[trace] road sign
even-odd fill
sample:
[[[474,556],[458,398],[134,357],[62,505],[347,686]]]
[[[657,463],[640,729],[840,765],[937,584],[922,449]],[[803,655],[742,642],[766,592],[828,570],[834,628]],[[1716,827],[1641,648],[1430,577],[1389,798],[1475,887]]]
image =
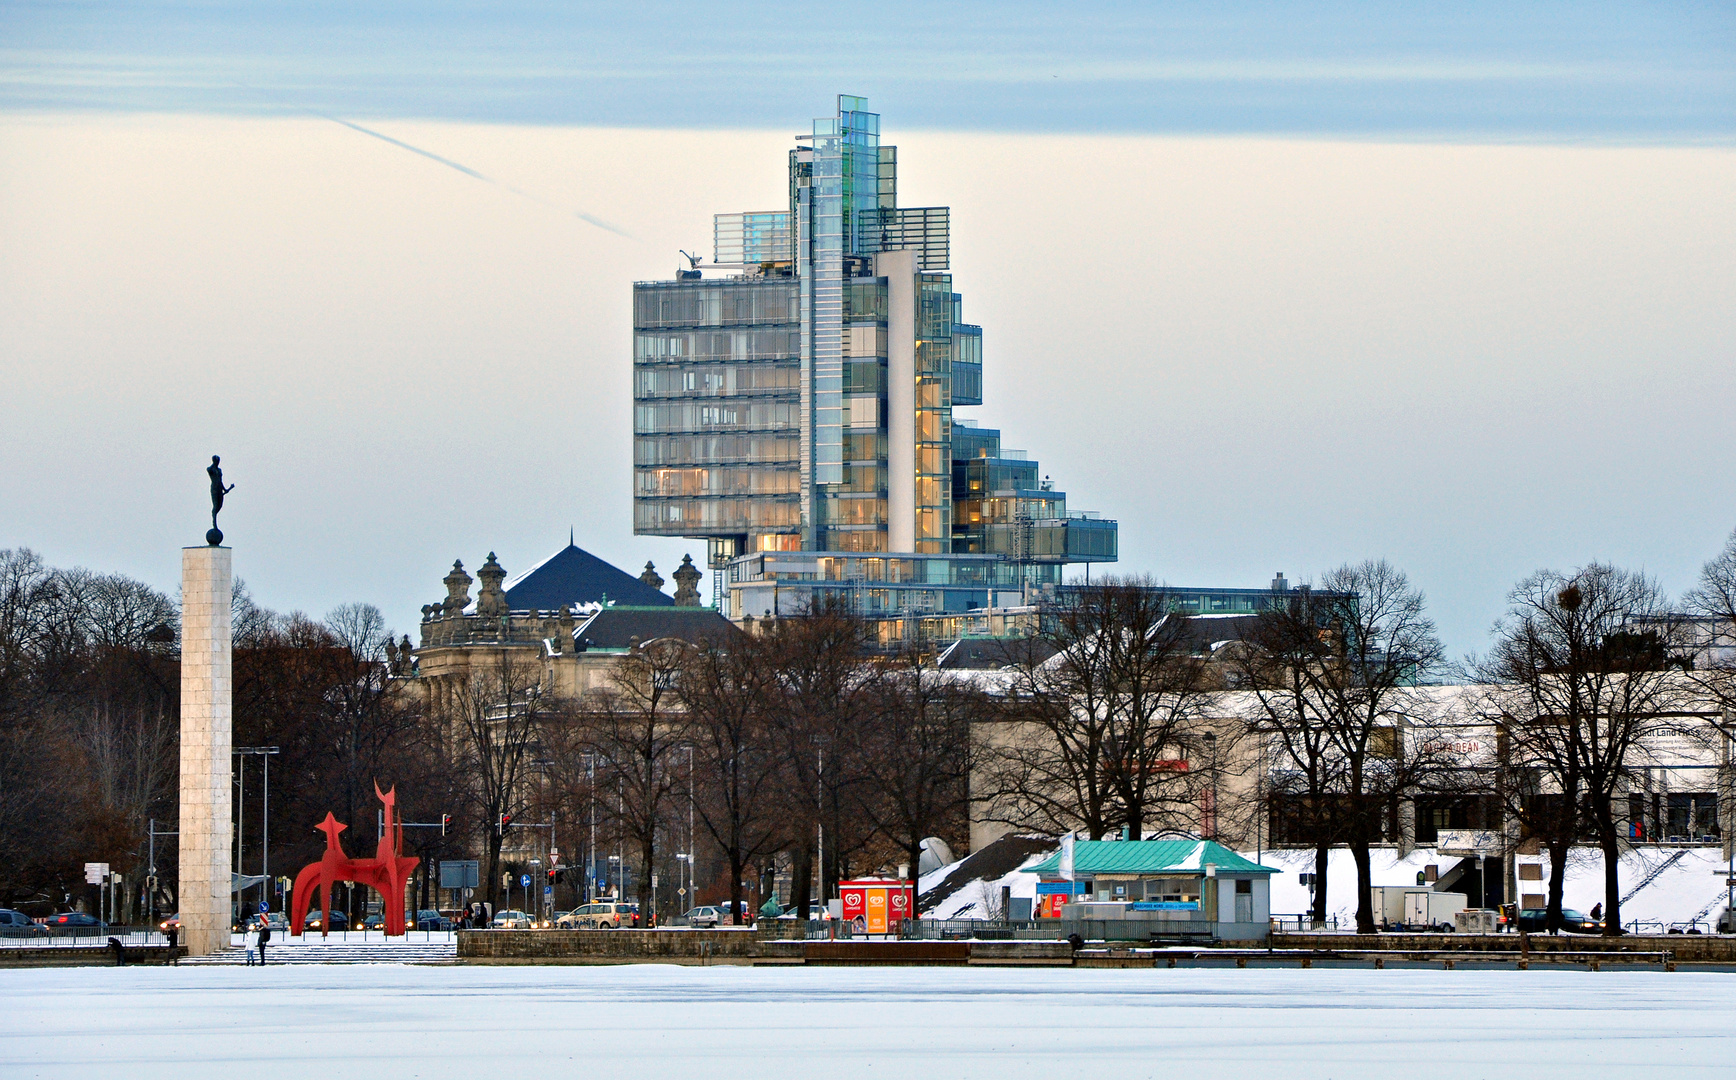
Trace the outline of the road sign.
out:
[[[521,876],[520,883],[521,887],[529,887],[531,880],[529,875],[527,874]]]
[[[543,894],[545,898],[553,896],[553,886],[544,885]]]
[[[109,872],[109,864],[100,862],[88,862],[84,864],[85,874],[85,880],[91,884],[101,884]]]
[[[687,895],[687,889],[683,886],[677,889],[679,896],[684,897]]]
[[[479,886],[479,860],[443,860],[440,864],[440,887],[446,889],[471,889]]]
[[[258,912],[262,914],[267,914],[270,910],[269,903],[263,900],[258,903]]]

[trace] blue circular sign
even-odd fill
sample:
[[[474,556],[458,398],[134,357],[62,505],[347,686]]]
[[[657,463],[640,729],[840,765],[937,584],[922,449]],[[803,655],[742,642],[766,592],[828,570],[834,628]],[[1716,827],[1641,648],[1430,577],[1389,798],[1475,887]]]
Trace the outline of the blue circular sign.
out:
[[[530,884],[530,879],[529,875],[521,875],[521,887],[528,887]]]

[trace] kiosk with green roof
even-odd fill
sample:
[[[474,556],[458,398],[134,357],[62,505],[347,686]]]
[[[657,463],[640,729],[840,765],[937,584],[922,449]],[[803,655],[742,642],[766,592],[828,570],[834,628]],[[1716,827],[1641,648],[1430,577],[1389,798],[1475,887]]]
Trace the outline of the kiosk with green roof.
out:
[[[1193,839],[1130,841],[1078,841],[1071,844],[1071,869],[1066,848],[1024,872],[1039,874],[1040,916],[1061,919],[1061,929],[1089,939],[1146,940],[1153,938],[1186,938],[1234,941],[1265,941],[1269,934],[1270,876],[1278,871],[1249,860],[1216,842]]]

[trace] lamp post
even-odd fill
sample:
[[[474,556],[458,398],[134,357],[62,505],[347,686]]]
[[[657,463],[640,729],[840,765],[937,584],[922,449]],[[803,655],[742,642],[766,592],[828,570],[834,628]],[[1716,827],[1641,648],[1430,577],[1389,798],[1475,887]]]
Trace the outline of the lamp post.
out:
[[[241,787],[244,777],[243,769],[246,757],[255,756],[262,758],[263,780],[262,786],[261,865],[261,875],[265,880],[261,882],[261,889],[269,902],[269,757],[280,753],[279,748],[275,746],[234,747],[232,753],[240,759],[237,763],[237,786]],[[242,803],[238,798],[237,811],[237,844],[236,873],[243,873],[242,858]]]
[[[1207,821],[1203,824],[1207,825],[1208,839],[1216,841],[1218,832],[1217,827],[1217,782],[1217,734],[1213,731],[1206,731],[1202,737],[1208,748],[1210,780]]]

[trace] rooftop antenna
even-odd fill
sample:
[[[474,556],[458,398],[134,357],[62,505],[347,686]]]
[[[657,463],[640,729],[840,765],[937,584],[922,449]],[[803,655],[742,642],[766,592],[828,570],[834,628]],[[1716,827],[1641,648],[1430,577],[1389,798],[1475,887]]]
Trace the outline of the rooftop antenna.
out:
[[[688,260],[690,269],[683,271],[678,271],[678,277],[687,280],[699,279],[702,275],[698,265],[704,260],[702,256],[689,253],[683,249],[678,249],[680,254]]]

